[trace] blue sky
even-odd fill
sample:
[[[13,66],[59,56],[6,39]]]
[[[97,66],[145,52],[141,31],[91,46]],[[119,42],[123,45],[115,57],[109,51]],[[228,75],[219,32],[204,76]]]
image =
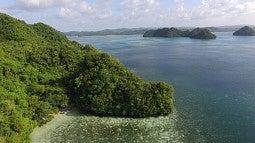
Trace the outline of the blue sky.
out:
[[[255,25],[255,0],[0,0],[0,12],[6,13],[10,15],[23,20],[29,23],[43,22],[52,26],[61,31],[70,31],[74,30],[79,31],[90,31],[106,29],[123,28],[152,27],[169,27],[192,26],[196,27],[229,25],[246,24],[250,24]]]

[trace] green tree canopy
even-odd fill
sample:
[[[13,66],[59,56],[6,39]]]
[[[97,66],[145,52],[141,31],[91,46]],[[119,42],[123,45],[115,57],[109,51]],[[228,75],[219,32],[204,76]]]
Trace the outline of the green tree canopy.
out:
[[[24,22],[11,17],[5,14],[0,13],[0,112],[0,142],[15,143],[19,143],[30,142],[29,134],[31,133],[34,127],[42,125],[52,119],[52,115],[65,107],[69,104],[73,104],[79,108],[89,113],[100,115],[134,117],[145,117],[169,114],[173,108],[173,88],[169,85],[163,82],[145,82],[135,75],[116,59],[109,55],[101,52],[89,45],[83,46],[76,42],[70,41],[60,32],[47,25],[40,23],[29,25]]]

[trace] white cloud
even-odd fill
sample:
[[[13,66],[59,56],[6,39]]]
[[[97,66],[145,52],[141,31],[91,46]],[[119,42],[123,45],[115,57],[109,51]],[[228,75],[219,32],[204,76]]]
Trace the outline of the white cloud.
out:
[[[127,10],[133,14],[135,14],[148,13],[155,10],[156,9],[160,7],[160,3],[158,1],[154,0],[126,0],[122,2],[121,3],[121,7],[125,10]]]
[[[87,14],[92,13],[96,11],[96,5],[94,4],[91,5],[85,1],[80,2],[82,3],[76,3],[74,7],[75,9],[78,8],[79,12],[82,13],[86,13]]]
[[[105,12],[99,15],[98,18],[102,20],[102,19],[106,19],[112,16],[113,15],[112,11],[109,11]]]
[[[199,5],[197,5],[191,8],[188,8],[184,7],[185,1],[186,0],[174,0],[178,5],[178,7],[169,10],[168,14],[163,14],[162,18],[164,18],[171,17],[167,19],[169,19],[177,21],[183,20],[182,23],[189,22],[193,22],[197,21],[204,22],[200,24],[211,25],[209,24],[213,25],[216,23],[225,23],[231,18],[239,18],[247,14],[255,13],[255,2],[242,2],[242,3],[237,0],[202,0]]]
[[[180,3],[182,4],[186,1],[184,0],[174,0],[175,3]]]
[[[189,0],[14,0],[12,3],[7,1],[0,3],[0,11],[8,13],[14,16],[28,21],[31,23],[43,21],[55,27],[62,27],[59,29],[67,29],[72,28],[92,30],[93,29],[115,28],[126,27],[147,27],[180,26],[196,26],[233,25],[242,23],[245,24],[255,24],[255,0],[199,0],[191,5]],[[81,24],[83,20],[86,24]]]
[[[95,7],[97,7],[95,3],[95,2],[91,4],[86,1],[88,0],[17,0],[15,5],[13,7],[21,9],[25,11],[33,10],[33,11],[37,10],[41,10],[55,8],[59,9],[59,16],[64,18],[65,17],[75,16],[79,15],[76,13],[85,14],[90,14],[95,12],[97,8]]]
[[[92,2],[89,3],[87,0],[73,0],[72,3],[73,4],[62,6],[59,15],[61,18],[73,18],[85,16],[92,16],[92,15],[99,18],[100,19],[105,19],[112,16],[113,13],[109,12],[112,10],[109,10],[108,5],[109,5],[114,1],[112,0],[96,0]],[[68,14],[65,14],[66,13]]]
[[[59,13],[59,17],[67,19],[70,19],[78,16],[80,14],[78,13],[72,9],[66,8],[61,8]]]
[[[2,5],[0,5],[0,12],[1,12],[5,11],[5,7]]]
[[[237,0],[202,0],[201,5],[196,9],[191,11],[195,14],[200,13],[205,17],[212,16],[210,17],[219,16],[236,16],[236,15],[240,16],[243,14],[254,13],[255,11],[255,2],[247,2],[241,3]]]
[[[118,20],[119,18],[118,22],[121,27],[135,27],[135,25],[140,25],[145,27],[151,24],[153,24],[155,23],[160,11],[160,5],[159,0],[125,0],[120,3],[120,10]]]
[[[50,7],[61,6],[66,4],[72,1],[70,0],[17,0],[18,7],[19,6],[23,8],[33,9],[37,9],[50,8],[52,8]]]

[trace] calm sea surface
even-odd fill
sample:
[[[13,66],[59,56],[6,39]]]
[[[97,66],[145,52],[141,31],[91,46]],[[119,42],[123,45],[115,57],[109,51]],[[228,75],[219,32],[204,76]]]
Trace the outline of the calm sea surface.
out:
[[[214,34],[218,35],[216,40],[197,40],[186,38],[143,38],[142,35],[114,36],[68,37],[69,39],[77,41],[82,44],[91,44],[99,49],[112,55],[118,59],[134,72],[145,80],[150,81],[165,81],[174,86],[175,90],[175,100],[176,112],[166,117],[142,119],[101,118],[90,116],[73,116],[71,120],[55,130],[49,133],[45,140],[53,142],[137,142],[180,142],[191,143],[195,142],[222,143],[255,143],[255,37],[234,37],[231,33],[223,32]]]

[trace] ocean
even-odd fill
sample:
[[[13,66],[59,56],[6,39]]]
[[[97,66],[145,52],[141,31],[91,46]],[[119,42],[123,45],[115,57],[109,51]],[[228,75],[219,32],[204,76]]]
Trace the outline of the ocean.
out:
[[[68,115],[62,123],[53,127],[40,137],[41,142],[129,142],[164,143],[162,142],[207,143],[251,143],[255,142],[255,37],[246,37],[232,36],[232,32],[216,32],[217,39],[213,40],[202,40],[186,38],[145,38],[140,35],[117,35],[99,36],[67,37],[71,40],[74,40],[84,45],[89,43],[98,49],[111,55],[117,58],[136,74],[147,81],[165,81],[173,86],[175,89],[174,97],[175,109],[174,113],[164,117],[140,119],[110,118],[99,117],[87,115],[73,114]]]

